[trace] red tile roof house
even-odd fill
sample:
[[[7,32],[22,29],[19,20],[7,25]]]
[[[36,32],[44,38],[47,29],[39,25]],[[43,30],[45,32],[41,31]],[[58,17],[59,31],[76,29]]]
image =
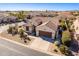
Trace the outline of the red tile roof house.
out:
[[[59,24],[59,17],[54,17],[53,19],[46,22],[36,27],[36,36],[41,36],[48,37],[54,39],[55,35],[56,32]]]

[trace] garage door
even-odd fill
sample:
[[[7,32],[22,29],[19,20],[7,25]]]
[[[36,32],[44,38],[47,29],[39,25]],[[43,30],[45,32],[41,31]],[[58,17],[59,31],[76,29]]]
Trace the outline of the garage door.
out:
[[[50,32],[43,31],[39,31],[39,36],[43,36],[47,37],[52,38],[52,33]]]

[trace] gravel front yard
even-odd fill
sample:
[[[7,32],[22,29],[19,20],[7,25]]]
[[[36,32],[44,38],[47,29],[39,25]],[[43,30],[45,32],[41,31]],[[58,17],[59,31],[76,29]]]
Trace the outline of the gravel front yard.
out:
[[[31,40],[32,41],[26,40],[28,42],[26,43],[25,44],[23,39],[22,41],[18,34],[13,36],[12,35],[7,33],[7,31],[0,33],[0,37],[1,36],[8,39],[16,41],[24,44],[29,45],[33,42],[34,38],[30,38]]]

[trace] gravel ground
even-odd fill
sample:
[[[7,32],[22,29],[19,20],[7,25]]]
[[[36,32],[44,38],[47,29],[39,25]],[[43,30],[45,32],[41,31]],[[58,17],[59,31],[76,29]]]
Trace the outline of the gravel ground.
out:
[[[7,33],[7,31],[0,33],[0,36],[4,37],[8,39],[16,41],[21,43],[29,45],[30,44],[31,44],[34,39],[35,38],[31,38],[31,41],[27,40],[27,43],[24,43],[24,40],[21,40],[21,39],[18,34],[14,36],[12,36],[12,35]]]

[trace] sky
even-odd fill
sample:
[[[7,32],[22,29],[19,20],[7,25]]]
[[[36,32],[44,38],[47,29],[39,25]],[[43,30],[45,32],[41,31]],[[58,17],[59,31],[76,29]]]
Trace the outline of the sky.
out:
[[[79,3],[0,3],[0,10],[49,10],[60,11],[73,10],[79,10]]]

